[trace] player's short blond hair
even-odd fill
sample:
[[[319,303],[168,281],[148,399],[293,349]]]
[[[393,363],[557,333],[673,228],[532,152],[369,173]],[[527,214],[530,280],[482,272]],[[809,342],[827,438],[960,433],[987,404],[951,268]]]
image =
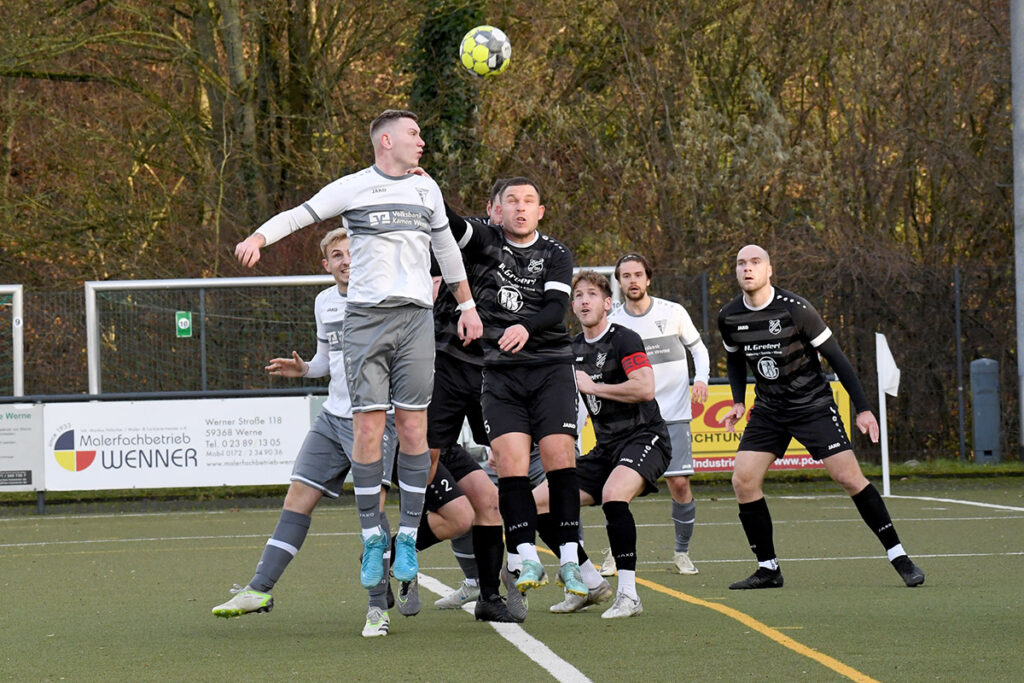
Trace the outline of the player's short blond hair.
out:
[[[323,257],[327,259],[327,253],[330,247],[335,243],[344,239],[349,239],[349,234],[346,228],[342,227],[338,227],[328,232],[322,239],[320,243],[320,247]]]

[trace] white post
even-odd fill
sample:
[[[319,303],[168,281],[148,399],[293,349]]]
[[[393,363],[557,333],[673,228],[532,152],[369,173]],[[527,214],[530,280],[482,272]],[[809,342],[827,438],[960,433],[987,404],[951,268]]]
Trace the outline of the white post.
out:
[[[884,390],[879,381],[878,395],[879,403],[879,419],[883,489],[882,495],[887,498],[890,494],[889,458],[887,432],[886,395]]]

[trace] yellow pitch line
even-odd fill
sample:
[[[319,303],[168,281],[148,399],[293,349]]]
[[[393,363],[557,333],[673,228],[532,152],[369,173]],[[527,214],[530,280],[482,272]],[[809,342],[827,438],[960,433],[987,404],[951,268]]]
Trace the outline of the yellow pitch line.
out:
[[[816,661],[828,668],[859,683],[879,683],[876,680],[831,657],[806,646],[773,628],[744,613],[730,607],[698,598],[647,580],[636,577],[637,583],[653,590],[692,604],[714,610],[739,622],[791,650]]]

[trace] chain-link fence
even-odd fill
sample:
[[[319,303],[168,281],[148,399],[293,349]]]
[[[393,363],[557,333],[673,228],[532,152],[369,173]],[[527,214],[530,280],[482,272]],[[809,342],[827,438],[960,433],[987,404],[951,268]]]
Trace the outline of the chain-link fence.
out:
[[[869,399],[877,396],[874,332],[884,332],[902,373],[899,397],[888,400],[890,452],[893,461],[959,457],[961,434],[966,441],[966,458],[971,458],[971,423],[968,368],[971,360],[986,357],[999,361],[1003,455],[1014,458],[1018,441],[1014,320],[998,311],[1012,310],[1012,292],[1001,291],[990,271],[962,271],[959,298],[952,268],[938,274],[922,269],[908,273],[900,287],[883,288],[869,275],[848,278],[840,291],[825,291],[810,272],[780,285],[809,299],[822,314],[855,367]],[[324,285],[314,286],[115,291],[97,293],[102,392],[124,392],[279,388],[321,383],[325,380],[283,380],[265,374],[266,360],[295,351],[308,359],[315,349],[314,297]],[[85,304],[83,292],[29,292],[25,290],[25,394],[68,394],[88,392]],[[725,377],[725,360],[716,321],[717,310],[738,293],[732,274],[691,275],[664,271],[656,274],[652,294],[682,303],[703,335],[711,355],[712,377]],[[10,395],[12,382],[9,335],[0,343],[0,391]],[[192,313],[192,337],[177,337],[175,315],[180,311]],[[862,460],[877,460],[879,449],[855,434],[855,444]],[[10,305],[0,300],[0,323],[10,330]],[[958,298],[961,328],[960,376],[956,324]],[[964,405],[962,433],[960,402]]]

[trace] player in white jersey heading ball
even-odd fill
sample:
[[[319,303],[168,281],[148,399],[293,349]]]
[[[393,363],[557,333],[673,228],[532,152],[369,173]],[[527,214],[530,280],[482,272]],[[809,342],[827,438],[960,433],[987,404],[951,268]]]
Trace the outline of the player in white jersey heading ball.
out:
[[[430,468],[426,434],[426,412],[432,390],[434,352],[430,250],[434,252],[446,282],[453,290],[460,309],[459,334],[468,341],[483,333],[458,248],[450,232],[440,189],[431,178],[406,173],[418,165],[424,145],[415,113],[401,110],[386,110],[369,125],[375,160],[374,165],[329,183],[304,204],[275,215],[236,247],[236,258],[250,268],[260,259],[260,249],[308,225],[339,216],[351,236],[352,280],[343,331],[346,374],[353,410],[354,446],[352,472],[364,548],[360,582],[369,589],[382,581],[388,540],[380,521],[379,500],[382,473],[380,441],[385,428],[385,412],[394,405],[399,444],[398,477],[402,494],[399,525],[392,568],[398,581],[413,581],[419,571],[415,545]]]
[[[618,259],[614,274],[625,297],[624,303],[609,315],[610,321],[635,331],[643,339],[647,355],[654,369],[656,399],[671,436],[672,459],[664,475],[672,498],[671,516],[675,530],[673,565],[680,574],[697,574],[698,570],[689,557],[689,548],[694,529],[696,504],[690,486],[690,477],[694,474],[690,422],[692,414],[691,400],[702,404],[708,397],[709,353],[687,311],[679,304],[649,295],[653,270],[649,261],[641,254],[629,253]],[[694,363],[693,385],[691,390],[687,350],[692,355]],[[602,564],[602,573],[610,574],[610,561]]]

